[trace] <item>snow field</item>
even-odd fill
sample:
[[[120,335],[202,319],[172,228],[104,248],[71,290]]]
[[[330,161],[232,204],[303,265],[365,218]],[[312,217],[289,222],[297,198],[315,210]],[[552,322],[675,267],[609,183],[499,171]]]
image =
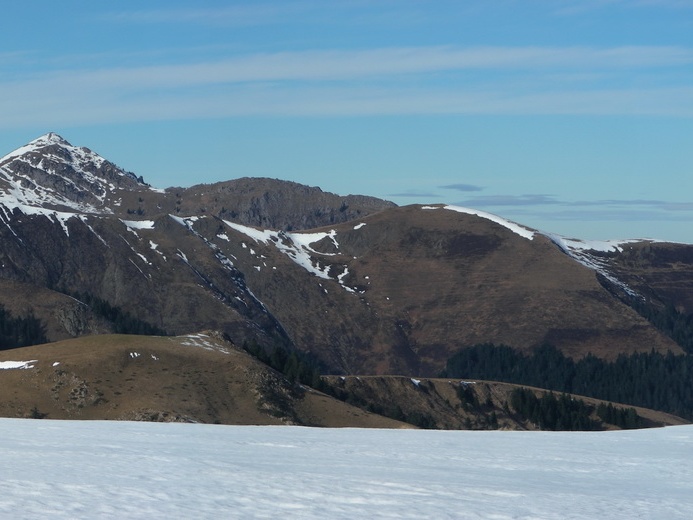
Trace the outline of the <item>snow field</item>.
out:
[[[243,427],[181,424],[1,419],[0,424],[1,485],[0,518],[435,518],[558,519],[581,518],[666,519],[689,518],[693,507],[693,473],[688,462],[693,454],[693,426],[624,432],[565,433],[543,432],[485,432],[329,429],[290,427]]]

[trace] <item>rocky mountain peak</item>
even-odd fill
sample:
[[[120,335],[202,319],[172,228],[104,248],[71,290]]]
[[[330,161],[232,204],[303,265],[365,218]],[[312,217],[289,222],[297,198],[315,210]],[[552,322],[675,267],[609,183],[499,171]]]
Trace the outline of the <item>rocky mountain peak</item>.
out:
[[[50,132],[31,141],[27,144],[0,158],[0,202],[7,207],[26,207],[65,211],[74,211],[88,213],[112,213],[113,204],[117,204],[118,196],[117,192],[122,190],[135,191],[146,186],[141,179],[110,162],[88,148],[74,146],[55,132]]]
[[[72,146],[69,142],[55,132],[50,132],[35,139],[29,143],[29,145],[40,146],[55,145],[68,146]]]

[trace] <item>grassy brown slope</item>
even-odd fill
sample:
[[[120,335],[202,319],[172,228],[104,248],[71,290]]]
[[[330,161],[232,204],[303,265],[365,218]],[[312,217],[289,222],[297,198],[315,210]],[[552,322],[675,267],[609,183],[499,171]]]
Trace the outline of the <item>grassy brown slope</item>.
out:
[[[605,359],[640,351],[681,352],[681,348],[605,289],[594,272],[565,254],[548,238],[537,233],[530,241],[489,220],[444,209],[426,209],[415,205],[386,209],[351,222],[336,224],[311,231],[336,232],[336,237],[311,244],[313,261],[334,266],[333,280],[324,280],[309,274],[272,245],[262,244],[213,220],[197,220],[195,230],[210,240],[242,271],[249,287],[276,317],[297,347],[312,352],[332,369],[350,373],[375,373],[433,375],[439,372],[447,360],[457,349],[483,342],[504,343],[525,350],[548,341],[570,357],[580,358],[589,352]],[[343,272],[342,282],[357,292],[348,292],[334,280]]]
[[[315,230],[326,232],[334,229],[338,250],[330,238],[310,245],[313,250],[324,253],[311,255],[323,263],[333,265],[337,273],[348,272],[341,281],[357,292],[348,292],[333,280],[311,279],[287,258],[277,257],[274,246],[252,243],[246,236],[227,230],[230,241],[219,246],[231,248],[253,291],[281,323],[298,348],[309,350],[332,369],[351,374],[403,374],[432,376],[440,372],[448,358],[461,348],[480,343],[506,344],[526,351],[548,341],[570,357],[580,358],[588,353],[607,359],[639,351],[681,352],[681,348],[600,285],[596,273],[563,253],[550,239],[538,234],[530,241],[487,219],[443,209],[423,209],[416,205],[385,210],[353,222]],[[259,261],[236,246],[240,241],[251,242],[257,253],[271,258],[276,270],[252,268]]]
[[[449,379],[417,379],[395,376],[351,376],[345,377],[329,376],[324,378],[337,392],[344,391],[352,402],[371,410],[419,422],[421,426],[443,429],[483,429],[538,430],[538,426],[523,420],[508,407],[511,392],[521,386],[506,383],[483,381],[465,381]],[[645,427],[654,427],[689,423],[683,419],[666,413],[642,408],[626,406],[613,403],[616,408],[635,408]],[[459,385],[467,385],[475,397],[475,403],[462,401],[458,393]],[[596,406],[604,401],[582,396],[574,396],[588,404]],[[600,423],[602,429],[614,429],[613,425],[601,422],[594,413],[591,418]],[[532,388],[539,398],[546,390]]]
[[[350,270],[355,276],[368,274],[371,285],[366,297],[377,298],[382,315],[390,315],[399,326],[407,345],[422,362],[421,374],[429,374],[439,367],[439,358],[457,347],[487,342],[508,344],[520,348],[530,348],[545,342],[554,344],[566,354],[578,358],[589,352],[610,360],[620,353],[655,350],[680,352],[680,348],[653,328],[635,312],[614,298],[600,285],[594,272],[566,256],[546,237],[537,234],[531,242],[485,219],[442,209],[422,210],[415,206],[398,209],[396,222],[385,212],[370,217],[362,231],[373,234],[380,247],[355,261]]]
[[[29,417],[39,415],[54,419],[86,419],[188,421],[211,423],[264,425],[283,424],[336,427],[408,427],[402,423],[363,411],[314,391],[296,386],[243,351],[214,336],[151,337],[115,335],[100,335],[0,352],[0,361],[33,361],[33,368],[0,370],[0,380],[3,390],[0,400],[0,417]]]

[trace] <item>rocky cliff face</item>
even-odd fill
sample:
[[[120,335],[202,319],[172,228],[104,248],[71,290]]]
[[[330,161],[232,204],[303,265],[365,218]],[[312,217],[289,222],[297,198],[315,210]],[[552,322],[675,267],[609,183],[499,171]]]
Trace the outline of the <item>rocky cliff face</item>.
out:
[[[262,178],[243,178],[215,184],[195,186],[180,192],[174,210],[181,215],[200,214],[214,215],[224,219],[247,225],[279,230],[297,230],[310,229],[349,221],[382,210],[395,207],[393,203],[372,197],[357,195],[340,196],[324,192],[320,188],[306,186],[291,182]]]
[[[294,183],[265,179],[241,179],[211,185],[155,190],[136,177],[86,149],[74,147],[51,133],[0,159],[0,280],[17,288],[15,298],[5,293],[0,302],[22,301],[46,321],[50,339],[105,331],[109,327],[68,295],[89,294],[176,335],[212,329],[225,332],[237,345],[248,340],[310,352],[333,372],[436,375],[453,352],[474,343],[503,343],[526,349],[548,341],[576,358],[590,352],[610,359],[622,352],[681,349],[627,305],[619,293],[646,300],[653,290],[662,301],[687,302],[693,291],[664,291],[672,276],[691,280],[690,246],[681,246],[669,260],[658,252],[643,256],[639,249],[653,246],[670,252],[670,247],[639,242],[602,248],[549,236],[482,212],[438,205],[399,208],[385,201],[361,196],[339,196]]]

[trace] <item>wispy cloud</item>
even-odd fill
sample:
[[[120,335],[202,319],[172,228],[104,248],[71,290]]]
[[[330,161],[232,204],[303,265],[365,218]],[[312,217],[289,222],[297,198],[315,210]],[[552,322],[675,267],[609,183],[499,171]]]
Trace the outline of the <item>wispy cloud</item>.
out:
[[[619,4],[626,5],[630,3],[638,6],[651,6],[663,8],[682,9],[693,9],[693,0],[634,0],[630,2],[630,0],[620,0]]]
[[[640,199],[607,199],[603,200],[567,202],[563,204],[570,206],[581,207],[599,206],[602,207],[640,207],[653,209],[670,212],[682,212],[693,211],[693,202],[676,202],[660,200]]]
[[[565,204],[557,199],[552,195],[542,194],[524,194],[522,195],[500,195],[478,196],[459,202],[459,204],[466,205],[486,207],[517,206],[537,206]]]
[[[693,215],[681,213],[671,213],[664,211],[658,211],[650,208],[632,209],[623,209],[603,207],[596,207],[587,211],[568,208],[538,213],[533,213],[532,216],[540,216],[542,220],[549,221],[556,220],[576,222],[693,222]],[[529,211],[525,215],[530,216]]]
[[[611,70],[615,68],[656,69],[693,64],[693,49],[682,47],[645,47],[632,46],[608,48],[569,47],[564,48],[518,47],[478,47],[472,48],[426,47],[384,48],[355,51],[325,50],[250,54],[216,61],[169,65],[89,70],[65,70],[62,74],[84,81],[121,85],[132,85],[134,81],[143,86],[180,86],[261,81],[339,81],[369,78],[384,78],[403,75],[419,75],[434,72],[452,72],[484,69],[497,71],[576,70]]]
[[[475,204],[489,207],[512,206],[537,206],[556,205],[579,208],[594,207],[639,207],[670,211],[693,211],[693,202],[677,202],[654,199],[611,199],[577,200],[558,199],[556,195],[540,194],[522,194],[520,195],[500,195],[476,196],[459,202],[463,204]]]
[[[349,13],[354,13],[355,17],[365,23],[367,20],[388,21],[423,22],[441,17],[446,9],[455,12],[466,10],[472,13],[489,3],[485,0],[468,0],[464,3],[452,2],[437,14],[423,8],[424,2],[388,2],[381,0],[376,7],[370,2],[347,0],[333,0],[328,3],[312,0],[287,2],[275,1],[260,1],[247,5],[236,5],[217,7],[171,7],[159,9],[114,10],[101,16],[100,20],[118,23],[155,24],[188,24],[238,26],[260,25],[283,23],[288,16],[299,17],[304,21],[315,20],[334,21],[336,13],[343,16]],[[628,9],[656,8],[661,9],[693,9],[693,0],[535,0],[530,3],[542,5],[550,12],[560,15],[574,15],[607,8]],[[370,9],[365,13],[362,8],[367,4]],[[511,5],[516,2],[505,2]]]
[[[693,9],[693,0],[558,0],[560,1],[551,0],[548,4],[555,10],[554,12],[559,15],[570,15],[581,14],[586,12],[608,8],[631,9],[649,8],[670,9]]]
[[[484,190],[485,188],[477,185],[469,184],[460,183],[456,184],[452,184],[440,186],[438,187],[442,189],[447,189],[465,192],[475,192]]]
[[[567,200],[548,195],[525,194],[527,195],[499,195],[474,197],[455,204],[491,211],[497,211],[505,216],[522,220],[538,219],[545,222],[556,221],[587,222],[693,222],[693,202],[678,202],[650,199],[623,199]]]
[[[0,63],[7,62],[13,62],[22,59],[24,59],[32,52],[28,51],[16,51],[14,52],[0,52]]]
[[[487,47],[483,48],[415,47],[346,51],[342,50],[264,53],[237,56],[215,61],[149,66],[58,70],[0,80],[0,127],[30,124],[83,124],[102,120],[123,121],[224,117],[244,115],[305,116],[345,116],[398,114],[595,114],[693,116],[693,89],[688,81],[693,60],[693,49],[678,47],[549,48],[529,47]],[[562,74],[604,71],[613,74],[620,68],[629,72],[622,80],[610,76],[608,83],[600,83],[598,74],[579,83],[559,78]],[[657,73],[661,69],[678,71],[678,83],[662,83],[668,75]],[[637,77],[645,87],[633,88],[633,77]]]
[[[368,25],[396,24],[401,26],[424,25],[445,18],[449,18],[450,14],[474,9],[473,3],[479,0],[470,0],[466,6],[454,1],[445,2],[439,1],[436,9],[430,9],[426,2],[393,0],[381,0],[374,2],[367,0],[331,0],[327,2],[319,0],[257,0],[247,5],[238,5],[215,7],[187,7],[183,8],[169,7],[157,9],[133,9],[114,10],[101,16],[100,20],[113,23],[158,25],[165,24],[193,24],[211,26],[258,26],[283,23],[288,19],[300,24],[319,23],[323,25],[341,24],[346,20],[357,26]]]
[[[435,193],[420,191],[410,190],[412,191],[408,191],[388,194],[387,197],[415,198],[423,198],[421,199],[430,198],[440,198],[440,195]]]
[[[112,11],[101,16],[102,20],[113,22],[145,24],[176,24],[181,23],[188,24],[193,23],[207,25],[259,25],[283,22],[287,15],[295,16],[308,9],[312,5],[305,2],[295,2],[273,3],[259,2],[251,5],[239,5],[216,8],[179,8],[134,10]]]

